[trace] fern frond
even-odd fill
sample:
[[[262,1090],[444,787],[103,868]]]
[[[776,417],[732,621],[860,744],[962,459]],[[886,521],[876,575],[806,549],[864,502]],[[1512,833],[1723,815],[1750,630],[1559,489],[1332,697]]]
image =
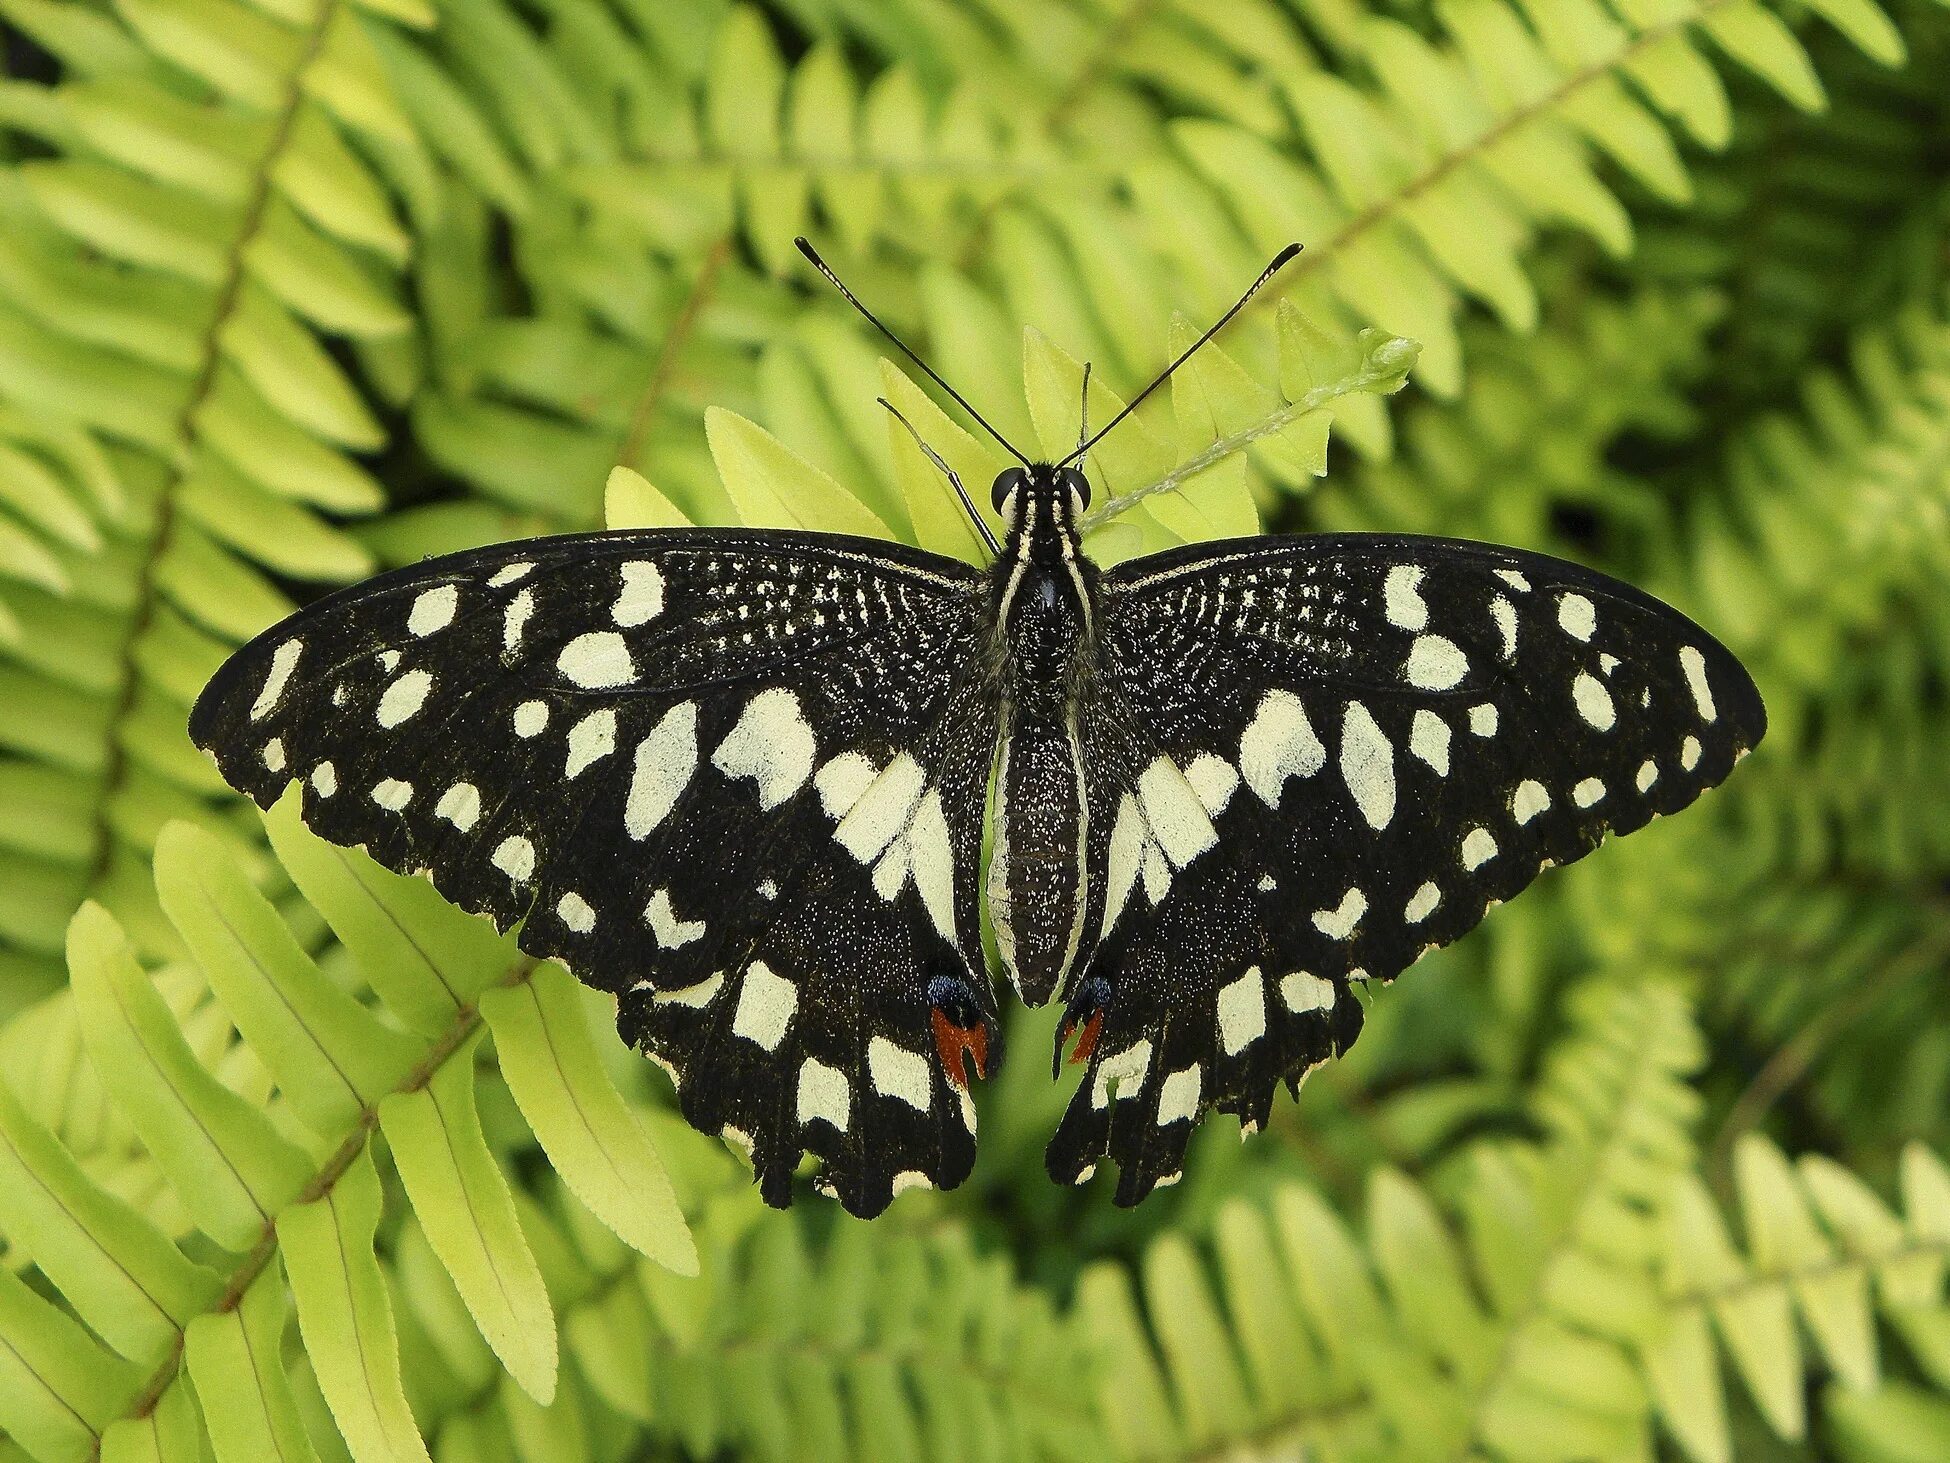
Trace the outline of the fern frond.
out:
[[[370,571],[372,558],[325,516],[372,512],[383,500],[376,481],[351,455],[381,446],[385,432],[327,341],[384,341],[408,329],[397,277],[411,247],[390,192],[359,149],[413,150],[414,133],[392,100],[363,21],[348,0],[256,7],[213,0],[126,7],[113,16],[15,0],[5,14],[67,67],[51,86],[15,84],[3,124],[34,135],[38,151],[0,173],[7,239],[0,254],[0,441],[33,503],[18,525],[0,509],[0,573],[21,581],[0,624],[10,724],[5,773],[36,787],[47,825],[0,836],[12,877],[0,897],[0,936],[55,974],[67,916],[87,897],[111,903],[143,940],[157,925],[141,863],[163,822],[195,813],[221,788],[181,732],[188,699],[227,649],[291,606],[280,580],[346,580]],[[411,17],[414,5],[371,9]]]
[[[695,1274],[697,1256],[656,1152],[602,1070],[579,987],[559,969],[538,965],[416,881],[399,878],[305,833],[288,801],[266,817],[281,864],[349,957],[355,995],[318,966],[213,835],[180,823],[163,830],[156,857],[158,903],[191,958],[192,1006],[174,1012],[111,916],[92,903],[78,913],[68,939],[75,1021],[102,1092],[180,1208],[186,1248],[170,1241],[171,1208],[114,1197],[10,1091],[0,1091],[0,1223],[17,1263],[32,1264],[95,1336],[55,1356],[73,1398],[43,1368],[0,1387],[0,1422],[16,1437],[48,1440],[38,1459],[116,1457],[118,1433],[187,1422],[186,1443],[157,1444],[164,1463],[198,1456],[196,1393],[221,1458],[301,1457],[309,1448],[284,1369],[273,1361],[293,1307],[315,1384],[355,1457],[426,1457],[403,1382],[394,1281],[373,1251],[385,1193],[403,1192],[425,1244],[472,1326],[515,1385],[546,1406],[558,1383],[555,1307],[513,1191],[477,1107],[481,1043],[491,1031],[506,1053],[500,1069],[523,1121],[582,1204],[659,1264]],[[42,1343],[10,1330],[5,1339],[22,1356]],[[382,1132],[390,1165],[383,1178],[372,1151]]]

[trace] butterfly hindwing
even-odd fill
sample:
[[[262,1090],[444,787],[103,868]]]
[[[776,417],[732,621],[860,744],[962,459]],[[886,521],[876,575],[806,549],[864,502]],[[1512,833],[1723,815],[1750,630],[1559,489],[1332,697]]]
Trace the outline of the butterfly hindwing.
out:
[[[619,1028],[672,1070],[688,1120],[749,1143],[766,1199],[784,1204],[802,1149],[826,1160],[824,1178],[855,1213],[878,1213],[900,1183],[958,1184],[973,1164],[972,1112],[938,1056],[932,1004],[947,991],[992,1030],[995,1011],[982,957],[974,889],[994,711],[980,676],[982,580],[974,571],[913,549],[823,536],[682,531],[589,535],[516,543],[428,562],[327,598],[258,638],[228,663],[197,703],[190,730],[233,784],[265,806],[298,779],[309,826],[402,872],[426,872],[449,899],[519,932],[520,946],[619,996]]]
[[[1262,1124],[1275,1088],[1351,1044],[1361,1025],[1352,982],[1391,979],[1428,949],[1455,940],[1539,873],[1692,801],[1759,741],[1766,723],[1758,695],[1738,661],[1683,616],[1619,582],[1550,558],[1452,541],[1378,536],[1322,536],[1206,545],[1127,563],[1104,576],[1099,686],[1082,719],[1090,791],[1091,955],[1073,983],[1065,1023],[1089,1052],[1086,1075],[1047,1153],[1052,1176],[1074,1182],[1107,1153],[1120,1163],[1118,1202],[1131,1203],[1178,1173],[1191,1131],[1212,1106]]]

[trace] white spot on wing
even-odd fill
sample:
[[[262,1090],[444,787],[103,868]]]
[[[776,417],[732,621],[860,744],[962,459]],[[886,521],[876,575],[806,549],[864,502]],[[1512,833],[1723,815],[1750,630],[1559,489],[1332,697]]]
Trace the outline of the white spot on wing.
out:
[[[1423,567],[1416,565],[1395,565],[1388,570],[1384,583],[1384,611],[1390,624],[1405,630],[1420,631],[1428,624],[1428,608],[1419,593],[1419,586],[1424,577]]]
[[[1240,781],[1240,776],[1230,763],[1211,753],[1201,753],[1187,766],[1184,774],[1209,816],[1216,817],[1226,808]]]
[[[1262,801],[1277,809],[1285,780],[1292,775],[1311,777],[1324,766],[1327,752],[1313,730],[1299,699],[1289,692],[1277,690],[1266,693],[1241,739],[1239,765],[1245,782]]]
[[[618,626],[627,628],[641,625],[661,613],[664,606],[664,579],[658,567],[652,562],[634,561],[621,565],[621,590],[611,608],[611,618]]]
[[[1679,658],[1688,684],[1701,718],[1709,724],[1717,719],[1717,707],[1707,678],[1704,655],[1695,647],[1688,645],[1679,650]]]
[[[863,864],[877,858],[910,821],[926,783],[926,773],[910,755],[904,752],[895,756],[860,793],[834,830],[834,838]]]
[[[549,710],[546,704],[538,700],[529,700],[518,705],[512,715],[513,728],[518,736],[530,738],[538,734],[546,728],[549,718]]]
[[[1447,776],[1449,769],[1450,730],[1447,724],[1437,713],[1425,708],[1416,711],[1412,720],[1409,747],[1411,753],[1428,765],[1440,776]]]
[[[653,1001],[660,1004],[680,1005],[693,1008],[704,1008],[714,999],[722,987],[725,979],[724,972],[718,971],[696,984],[666,992],[654,992]]]
[[[842,1133],[847,1131],[850,1118],[850,1088],[844,1073],[809,1056],[800,1068],[797,1092],[797,1116],[801,1127],[815,1120],[823,1120]]]
[[[1092,1090],[1092,1105],[1100,1109],[1106,1107],[1114,1092],[1119,1099],[1132,1095],[1142,1086],[1148,1073],[1152,1052],[1152,1043],[1145,1037],[1117,1054],[1100,1059]]]
[[[1573,698],[1580,716],[1589,724],[1602,731],[1611,729],[1617,719],[1613,701],[1607,688],[1598,679],[1581,670],[1573,681]]]
[[[1216,1006],[1221,1044],[1227,1055],[1235,1055],[1262,1037],[1267,1029],[1263,977],[1259,966],[1254,966],[1219,991]]]
[[[1490,703],[1480,703],[1469,710],[1469,723],[1471,732],[1478,737],[1487,738],[1494,736],[1498,727],[1499,719],[1496,707]]]
[[[1438,887],[1433,882],[1425,882],[1415,891],[1406,904],[1403,917],[1405,922],[1411,924],[1419,923],[1429,917],[1439,905],[1441,897]]]
[[[1425,690],[1446,690],[1458,684],[1467,675],[1468,665],[1465,655],[1454,642],[1441,635],[1427,634],[1418,637],[1412,645],[1406,662],[1405,675],[1410,684]]]
[[[1680,757],[1682,769],[1689,772],[1695,769],[1701,757],[1702,748],[1697,738],[1688,735],[1682,743]]]
[[[556,909],[557,916],[566,927],[577,933],[589,933],[595,925],[595,911],[579,893],[572,892],[564,894],[557,902]]]
[[[415,715],[422,707],[432,684],[432,677],[426,670],[416,669],[404,674],[390,683],[380,697],[376,713],[377,723],[383,728],[391,728]]]
[[[896,1098],[923,1113],[930,1111],[932,1095],[931,1074],[927,1059],[876,1034],[868,1043],[868,1072],[874,1090],[884,1096]]]
[[[857,752],[846,752],[832,758],[820,768],[813,781],[826,815],[837,822],[848,813],[877,776],[873,763]]]
[[[1506,660],[1514,657],[1517,640],[1517,616],[1513,604],[1505,597],[1499,595],[1493,598],[1491,605],[1491,614],[1502,641],[1502,654]]]
[[[1173,865],[1182,868],[1217,843],[1217,836],[1201,799],[1171,759],[1159,755],[1140,773],[1137,783],[1138,800],[1153,837]]]
[[[293,639],[281,643],[273,653],[271,663],[264,683],[249,710],[249,718],[255,722],[272,710],[279,700],[300,657],[303,648],[301,640]]]
[[[1475,827],[1467,833],[1461,843],[1461,861],[1466,870],[1474,870],[1495,857],[1498,851],[1494,837],[1485,828]]]
[[[1350,888],[1336,909],[1316,911],[1312,916],[1312,923],[1323,934],[1338,940],[1350,939],[1367,908],[1366,897],[1359,888]]]
[[[532,877],[535,866],[535,850],[531,840],[517,835],[506,838],[496,847],[491,860],[493,864],[515,883],[525,883]]]
[[[1639,793],[1645,793],[1656,783],[1658,776],[1658,769],[1655,761],[1648,759],[1643,762],[1636,775],[1635,784]]]
[[[1112,830],[1107,859],[1106,898],[1101,929],[1107,933],[1121,913],[1137,881],[1149,834],[1135,797],[1126,791],[1121,797]]]
[[[446,820],[463,832],[471,830],[478,819],[481,807],[478,789],[472,783],[460,782],[450,786],[437,803],[435,809],[436,816]]]
[[[1163,1127],[1179,1121],[1189,1121],[1196,1117],[1202,1089],[1202,1072],[1200,1066],[1195,1064],[1166,1076],[1161,1085],[1159,1105],[1156,1117],[1157,1126]]]
[[[1494,571],[1499,578],[1520,592],[1527,592],[1531,587],[1526,577],[1519,571],[1507,569],[1501,569]]]
[[[938,789],[931,789],[922,799],[906,835],[908,860],[916,890],[937,931],[952,944],[956,941],[952,851],[944,807]]]
[[[1596,628],[1595,608],[1590,600],[1581,594],[1565,593],[1558,597],[1558,622],[1564,632],[1581,641],[1589,641]]]
[[[772,688],[755,695],[744,707],[738,720],[713,753],[712,763],[728,778],[752,778],[757,785],[760,809],[770,811],[794,795],[812,778],[815,758],[815,738],[803,715],[797,694],[785,688]]]
[[[704,921],[684,921],[676,915],[667,890],[659,888],[653,895],[645,909],[645,916],[660,947],[664,949],[677,949],[700,938],[706,933],[707,926]]]
[[[387,810],[396,812],[404,809],[412,797],[413,788],[410,782],[389,778],[381,781],[372,788],[371,797],[374,803]]]
[[[1385,828],[1392,818],[1395,805],[1394,749],[1363,703],[1351,700],[1344,711],[1339,762],[1342,777],[1365,821],[1376,830]]]
[[[409,614],[408,629],[416,637],[431,634],[448,626],[454,620],[458,603],[458,587],[448,583],[425,591],[416,597]]]
[[[311,785],[320,797],[329,797],[334,795],[337,789],[337,777],[333,762],[325,761],[315,767],[310,778]]]
[[[519,581],[533,570],[534,564],[528,561],[520,561],[506,565],[495,573],[488,581],[491,587],[500,588]]]
[[[634,679],[636,672],[626,643],[621,635],[613,631],[594,631],[575,636],[557,656],[557,669],[566,679],[583,688],[598,689],[620,686]]]
[[[504,613],[503,634],[503,654],[512,654],[520,645],[526,624],[533,611],[534,603],[532,591],[524,589],[512,599]]]
[[[565,776],[572,780],[598,760],[615,752],[617,719],[614,709],[605,708],[591,713],[576,723],[568,733]]]
[[[1579,808],[1589,808],[1605,797],[1605,788],[1603,782],[1595,777],[1587,777],[1579,782],[1573,789],[1573,800]]]
[[[1527,824],[1536,816],[1550,807],[1551,801],[1545,788],[1538,781],[1526,779],[1518,785],[1512,799],[1512,812],[1514,821],[1520,825]]]
[[[734,1034],[752,1041],[768,1052],[777,1050],[797,1009],[798,993],[795,984],[776,975],[762,962],[755,961],[749,966],[742,980],[733,1025]]]
[[[281,738],[273,738],[263,746],[261,754],[264,764],[270,771],[275,772],[284,770],[287,760],[285,749]]]
[[[637,747],[632,778],[625,806],[625,828],[632,839],[646,838],[670,812],[695,771],[698,753],[696,738],[697,704],[687,701],[671,708]]]
[[[1297,1014],[1313,1010],[1331,1010],[1336,1001],[1336,989],[1331,981],[1305,971],[1295,971],[1282,978],[1280,990],[1283,1002],[1289,1010]]]

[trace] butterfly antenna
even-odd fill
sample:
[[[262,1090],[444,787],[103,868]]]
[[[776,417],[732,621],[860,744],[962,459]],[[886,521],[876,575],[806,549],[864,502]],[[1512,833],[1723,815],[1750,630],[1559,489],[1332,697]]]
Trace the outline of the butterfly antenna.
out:
[[[917,445],[935,467],[947,478],[974,526],[993,556],[1000,556],[1001,547],[977,509],[971,497],[957,474],[892,403],[883,397],[876,400],[910,433]]]
[[[1165,383],[1178,368],[1221,330],[1284,265],[1301,252],[1303,246],[1296,242],[1281,250],[1234,304],[1203,334],[1173,361],[1094,435],[1083,441],[1059,466],[1065,465],[1078,459],[1140,405],[1152,392]]]
[[[800,252],[851,305],[878,329],[1010,454],[1025,467],[1031,466],[1029,460],[1005,438],[952,387],[863,304],[824,261],[806,238],[797,236],[795,243]]]
[[[1088,436],[1088,390],[1093,363],[1086,361],[1083,368],[1080,398],[1080,420],[1078,446],[1073,456],[1080,459],[1086,448]]]

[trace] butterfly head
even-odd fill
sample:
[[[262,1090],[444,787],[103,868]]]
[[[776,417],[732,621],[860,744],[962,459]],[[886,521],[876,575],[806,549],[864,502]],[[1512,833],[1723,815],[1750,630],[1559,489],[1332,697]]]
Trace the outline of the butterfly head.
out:
[[[1006,469],[995,478],[991,489],[993,507],[1009,530],[1024,529],[1033,536],[1039,528],[1072,529],[1090,503],[1091,487],[1085,475],[1075,467],[1040,463]]]

